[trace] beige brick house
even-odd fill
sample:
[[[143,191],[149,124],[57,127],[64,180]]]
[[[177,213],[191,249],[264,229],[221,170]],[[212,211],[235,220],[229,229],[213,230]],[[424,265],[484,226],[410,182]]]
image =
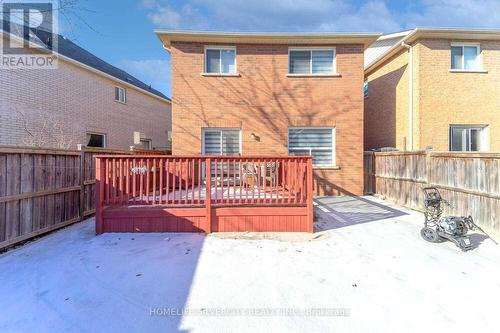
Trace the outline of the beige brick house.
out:
[[[128,149],[132,146],[154,149],[170,150],[171,112],[171,104],[170,99],[129,74],[105,62],[63,37],[59,36],[57,69],[34,69],[0,68],[0,145],[10,145],[70,148],[75,149],[78,145],[124,149]],[[2,42],[6,42],[6,32],[1,32]],[[9,34],[11,42],[22,42]]]
[[[313,155],[315,194],[363,193],[363,51],[380,35],[371,33],[345,34],[279,34],[156,31],[172,58],[173,132],[173,154],[248,155],[300,155],[309,154]]]
[[[500,151],[500,30],[468,29],[437,29],[417,28],[409,31],[382,36],[366,50],[365,59],[365,76],[368,86],[365,101],[365,148],[369,150],[384,147],[395,147],[401,150],[417,150],[430,148],[441,151]]]

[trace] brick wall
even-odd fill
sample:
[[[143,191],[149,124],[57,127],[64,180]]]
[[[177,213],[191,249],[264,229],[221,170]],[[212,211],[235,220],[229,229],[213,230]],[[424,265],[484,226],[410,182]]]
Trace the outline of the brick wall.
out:
[[[365,150],[384,147],[395,147],[403,151],[408,145],[408,136],[409,120],[408,116],[409,86],[408,52],[405,49],[390,59],[381,67],[367,77],[369,90],[368,98],[365,99]]]
[[[363,193],[363,47],[359,45],[338,45],[336,63],[340,77],[287,77],[288,67],[288,45],[237,45],[237,70],[240,75],[236,77],[210,77],[202,76],[204,65],[204,44],[175,42],[172,46],[173,125],[173,154],[201,154],[201,128],[206,127],[234,127],[242,129],[242,151],[244,155],[257,154],[288,154],[288,128],[294,126],[330,126],[336,128],[336,163],[338,168],[315,169],[315,194]]]
[[[451,53],[450,48],[451,40],[437,39],[424,39],[416,42],[413,48],[414,56],[414,149],[417,150],[432,146],[434,150],[445,151],[449,150],[449,126],[453,124],[464,125],[488,125],[490,151],[500,151],[500,95],[498,91],[500,84],[500,41],[472,41],[480,44],[483,67],[488,73],[458,73],[450,72]],[[365,150],[389,146],[404,150],[409,134],[408,102],[409,98],[408,57],[406,49],[384,63],[367,76],[369,83],[369,96],[365,101]],[[455,42],[468,42],[460,40]]]
[[[418,46],[420,53],[420,75],[419,79],[421,88],[419,97],[421,110],[420,120],[421,128],[420,148],[424,148],[429,145],[433,146],[434,150],[449,150],[449,124],[489,125],[489,131],[490,151],[500,152],[500,41],[473,41],[480,44],[483,67],[488,73],[450,73],[450,40],[420,40]]]
[[[59,61],[58,69],[48,69],[44,70],[0,69],[0,145],[24,145],[28,135],[24,129],[22,119],[26,120],[30,128],[35,130],[49,117],[61,124],[65,135],[69,135],[71,148],[76,148],[76,144],[86,144],[86,132],[106,133],[107,139],[107,146],[111,148],[128,149],[133,143],[133,132],[138,131],[144,134],[145,138],[152,139],[153,147],[165,147],[169,145],[167,131],[171,130],[171,119],[170,104],[132,88],[127,88],[127,104],[122,104],[114,101],[114,87],[119,83],[64,61]],[[51,136],[45,147],[55,147],[58,140]]]

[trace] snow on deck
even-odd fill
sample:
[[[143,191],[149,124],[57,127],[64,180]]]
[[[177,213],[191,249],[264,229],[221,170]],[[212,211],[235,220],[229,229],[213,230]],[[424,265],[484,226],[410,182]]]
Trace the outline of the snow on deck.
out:
[[[419,237],[423,215],[373,198],[345,198],[317,198],[315,232],[311,234],[240,233],[236,234],[106,234],[95,236],[93,220],[87,220],[0,255],[0,332],[313,332],[500,332],[498,310],[500,306],[500,248],[481,235],[473,235],[473,241],[480,244],[477,249],[464,254],[451,243],[429,244]],[[347,316],[305,316],[310,308],[348,310]],[[212,310],[212,316],[182,315],[181,308]],[[254,312],[252,316],[223,316],[224,309]],[[281,310],[281,316],[262,316]],[[303,315],[293,315],[285,309],[292,309]]]

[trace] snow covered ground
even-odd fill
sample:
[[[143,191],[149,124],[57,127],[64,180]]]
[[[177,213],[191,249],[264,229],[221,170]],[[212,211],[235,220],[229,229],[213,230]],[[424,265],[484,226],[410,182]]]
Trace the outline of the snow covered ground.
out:
[[[315,234],[214,234],[207,236],[195,234],[105,234],[95,237],[93,220],[85,221],[0,255],[0,332],[321,332],[484,332],[500,332],[498,313],[500,306],[500,247],[478,234],[472,238],[481,245],[476,249],[464,254],[450,243],[430,244],[420,238],[421,214],[372,198],[347,198],[317,199]],[[323,309],[323,316],[311,316],[311,308]],[[190,309],[190,314],[180,312],[184,308]],[[212,315],[200,316],[202,310]]]

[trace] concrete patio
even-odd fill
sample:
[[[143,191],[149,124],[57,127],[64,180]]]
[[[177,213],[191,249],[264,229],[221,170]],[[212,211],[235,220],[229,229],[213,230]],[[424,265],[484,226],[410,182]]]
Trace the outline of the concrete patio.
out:
[[[315,199],[315,230],[313,234],[244,233],[203,235],[199,234],[105,234],[95,237],[93,219],[82,222],[0,255],[0,332],[216,332],[223,331],[264,332],[437,332],[500,332],[500,323],[497,319],[500,302],[500,247],[478,233],[472,238],[480,247],[464,254],[451,243],[431,244],[421,240],[419,233],[423,218],[422,214],[370,197],[326,197]],[[322,316],[309,314],[312,308],[325,310]],[[188,307],[191,313],[180,313]]]

